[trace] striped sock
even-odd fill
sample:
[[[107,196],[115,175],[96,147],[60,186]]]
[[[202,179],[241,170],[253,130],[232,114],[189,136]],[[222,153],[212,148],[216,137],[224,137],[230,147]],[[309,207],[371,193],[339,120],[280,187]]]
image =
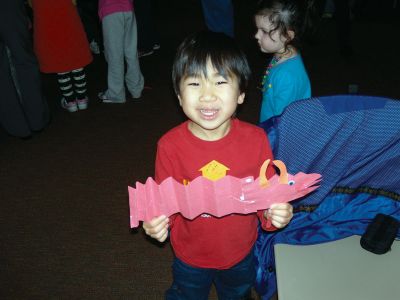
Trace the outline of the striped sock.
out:
[[[72,82],[71,73],[72,72],[66,72],[62,73],[57,73],[57,77],[59,88],[61,92],[61,93],[66,100],[67,102],[71,102],[75,101],[75,99]]]
[[[78,100],[81,100],[86,98],[87,97],[86,92],[86,77],[84,68],[80,68],[72,71],[74,84],[75,90],[76,95]]]

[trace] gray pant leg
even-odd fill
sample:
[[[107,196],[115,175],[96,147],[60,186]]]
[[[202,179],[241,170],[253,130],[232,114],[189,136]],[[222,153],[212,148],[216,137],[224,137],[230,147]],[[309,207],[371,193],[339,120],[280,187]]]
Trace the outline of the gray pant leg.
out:
[[[104,48],[105,57],[108,64],[108,73],[107,77],[108,87],[106,94],[107,98],[119,101],[125,100],[124,75],[124,38],[125,26],[124,13],[114,13],[106,16],[102,21]]]
[[[129,91],[134,98],[140,97],[143,89],[144,83],[144,79],[140,69],[139,59],[137,53],[137,27],[135,15],[134,13],[126,13],[126,29],[124,41],[124,51],[125,57],[127,64],[127,71],[125,79],[127,87]]]

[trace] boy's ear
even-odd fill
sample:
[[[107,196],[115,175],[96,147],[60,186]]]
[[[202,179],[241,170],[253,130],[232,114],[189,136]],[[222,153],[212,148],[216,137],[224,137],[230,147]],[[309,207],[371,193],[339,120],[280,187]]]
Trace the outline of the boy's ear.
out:
[[[238,104],[242,104],[244,101],[245,97],[245,93],[241,93],[238,98],[237,104],[238,102]]]
[[[179,105],[182,106],[182,103],[181,98],[179,94],[177,94],[177,97],[179,101]]]

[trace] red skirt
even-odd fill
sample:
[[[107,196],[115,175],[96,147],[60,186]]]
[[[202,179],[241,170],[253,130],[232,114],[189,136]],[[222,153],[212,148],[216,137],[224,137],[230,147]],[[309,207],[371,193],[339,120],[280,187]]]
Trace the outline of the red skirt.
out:
[[[86,66],[92,61],[92,55],[89,48],[89,44],[81,21],[76,8],[72,3],[72,0],[32,0],[32,6],[34,17],[34,49],[40,65],[40,70],[45,73],[53,73],[66,72]]]

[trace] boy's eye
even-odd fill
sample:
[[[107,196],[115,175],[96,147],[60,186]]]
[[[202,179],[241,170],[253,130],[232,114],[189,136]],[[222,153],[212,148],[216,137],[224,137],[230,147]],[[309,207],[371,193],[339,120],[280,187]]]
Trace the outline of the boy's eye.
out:
[[[191,86],[199,86],[199,83],[197,82],[189,82],[188,85]]]
[[[217,81],[217,85],[227,84],[227,81]]]

